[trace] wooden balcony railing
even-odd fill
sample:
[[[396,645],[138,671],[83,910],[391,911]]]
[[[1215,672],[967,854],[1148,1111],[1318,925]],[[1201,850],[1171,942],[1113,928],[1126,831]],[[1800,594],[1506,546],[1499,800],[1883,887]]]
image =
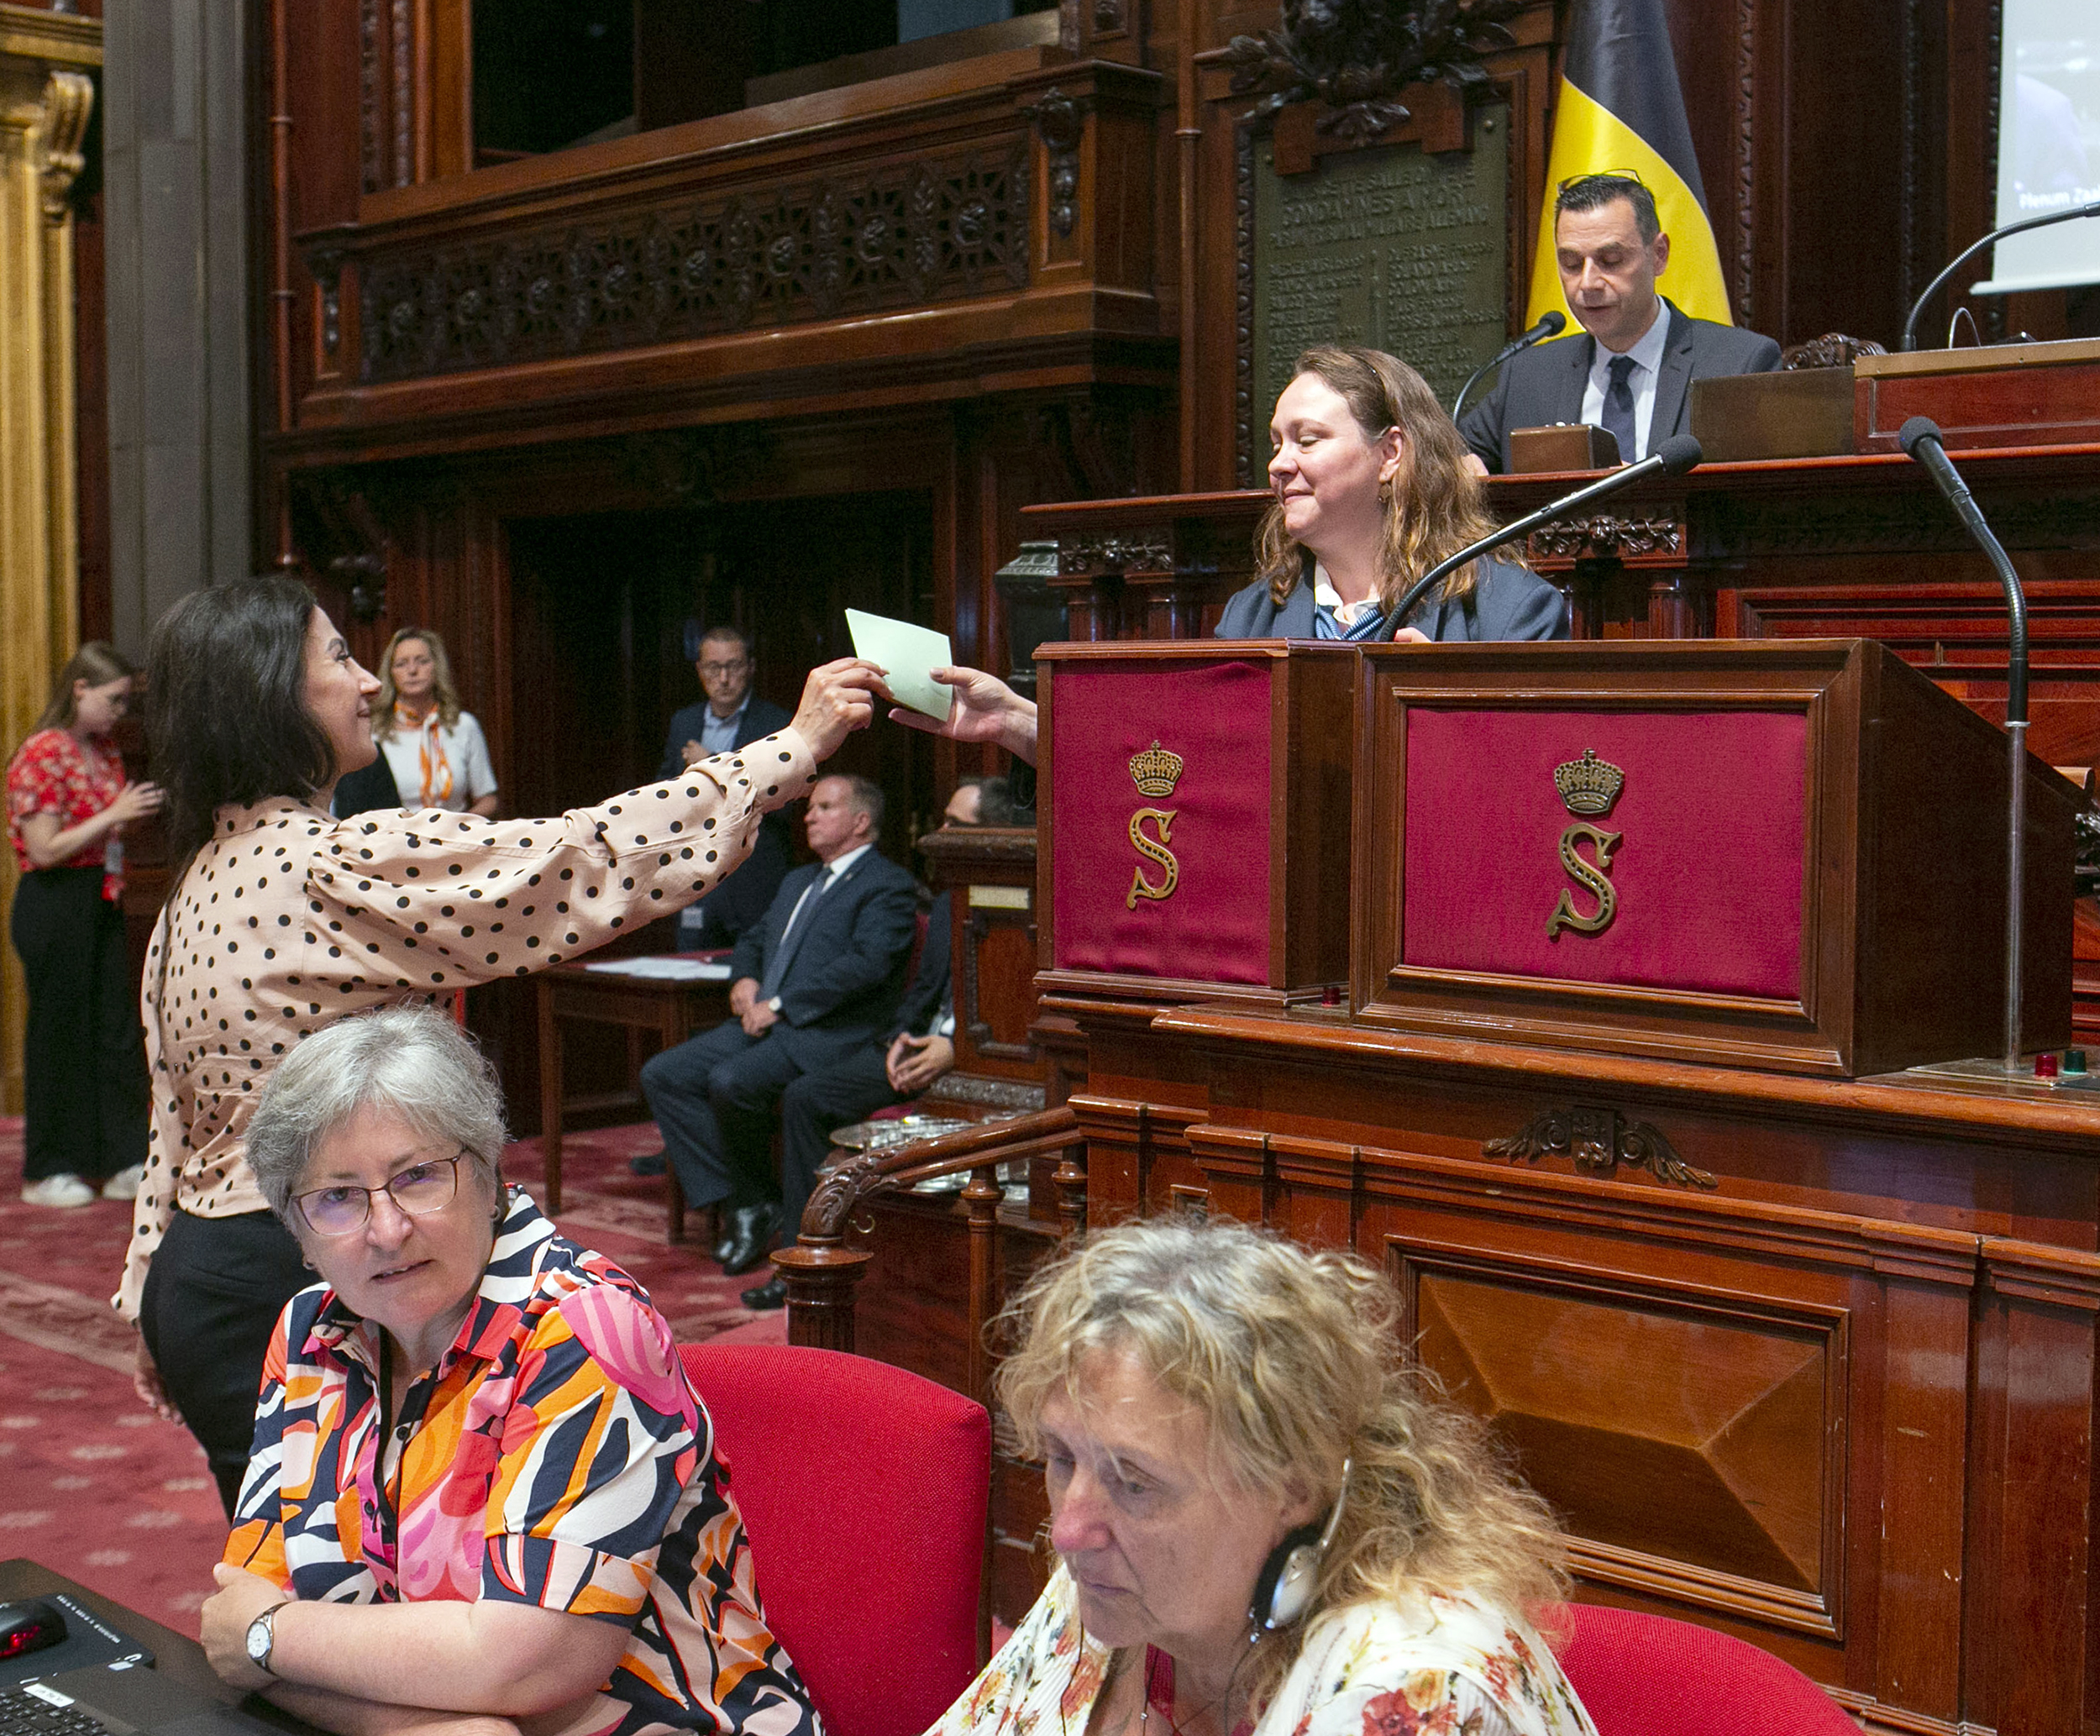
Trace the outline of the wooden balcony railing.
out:
[[[773,1256],[786,1285],[790,1342],[853,1352],[857,1288],[872,1253],[848,1243],[861,1203],[879,1194],[903,1191],[922,1181],[968,1172],[970,1179],[959,1195],[969,1213],[969,1273],[967,1302],[969,1395],[985,1402],[991,1365],[984,1330],[1000,1304],[997,1215],[1004,1194],[997,1173],[1005,1164],[1054,1156],[1059,1160],[1053,1178],[1063,1234],[1084,1227],[1086,1212],[1085,1146],[1074,1112],[1068,1104],[848,1159],[822,1175],[805,1210],[796,1244]]]

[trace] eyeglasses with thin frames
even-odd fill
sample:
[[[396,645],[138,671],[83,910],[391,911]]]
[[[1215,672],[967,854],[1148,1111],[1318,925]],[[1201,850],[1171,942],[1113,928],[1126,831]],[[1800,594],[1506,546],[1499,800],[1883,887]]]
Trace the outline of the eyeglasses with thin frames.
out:
[[[1563,179],[1557,184],[1557,193],[1564,193],[1572,188],[1580,186],[1593,181],[1629,181],[1645,187],[1645,182],[1638,170],[1630,168],[1612,168],[1585,172]]]
[[[464,1146],[452,1156],[417,1163],[393,1176],[380,1191],[354,1184],[339,1184],[297,1195],[293,1202],[307,1226],[317,1235],[334,1238],[356,1233],[368,1222],[374,1192],[385,1191],[403,1214],[427,1216],[449,1207],[458,1193],[458,1163],[470,1154]]]
[[[739,659],[732,662],[703,662],[699,666],[701,672],[703,675],[728,675],[740,673],[748,666],[748,659]]]

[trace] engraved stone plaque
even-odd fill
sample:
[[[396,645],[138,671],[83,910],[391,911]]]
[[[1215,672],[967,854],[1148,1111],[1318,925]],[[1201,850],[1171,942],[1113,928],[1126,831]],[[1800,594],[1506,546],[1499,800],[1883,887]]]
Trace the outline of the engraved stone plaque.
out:
[[[1278,176],[1268,135],[1252,139],[1249,467],[1256,481],[1266,457],[1268,418],[1299,350],[1321,342],[1365,344],[1389,351],[1418,369],[1446,408],[1471,371],[1507,338],[1509,107],[1493,102],[1473,112],[1473,149],[1431,154],[1412,144],[1328,154],[1305,176]]]

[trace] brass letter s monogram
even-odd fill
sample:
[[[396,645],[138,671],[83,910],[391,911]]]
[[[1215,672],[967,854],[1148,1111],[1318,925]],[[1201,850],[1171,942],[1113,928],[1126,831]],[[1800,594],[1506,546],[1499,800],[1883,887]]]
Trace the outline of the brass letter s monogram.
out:
[[[1567,872],[1596,896],[1599,904],[1594,915],[1586,917],[1577,915],[1569,890],[1562,888],[1556,908],[1546,924],[1549,940],[1557,939],[1560,929],[1568,927],[1585,934],[1596,934],[1609,926],[1615,915],[1616,892],[1607,874],[1612,855],[1624,834],[1605,831],[1585,821],[1578,821],[1567,827],[1559,842],[1560,855]],[[1593,845],[1597,858],[1593,867],[1578,853],[1576,846],[1584,840]]]
[[[1147,807],[1135,811],[1129,824],[1130,840],[1142,855],[1161,865],[1165,871],[1164,881],[1156,885],[1146,879],[1142,863],[1134,869],[1131,885],[1126,898],[1126,909],[1133,910],[1140,898],[1158,901],[1172,895],[1178,883],[1178,861],[1171,851],[1164,847],[1170,840],[1172,825],[1177,811]],[[1147,819],[1158,822],[1158,842],[1145,835],[1142,828]]]

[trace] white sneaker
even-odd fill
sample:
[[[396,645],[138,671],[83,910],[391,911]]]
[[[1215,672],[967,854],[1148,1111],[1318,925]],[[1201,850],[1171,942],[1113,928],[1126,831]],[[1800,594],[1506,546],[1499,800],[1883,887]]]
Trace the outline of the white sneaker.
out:
[[[78,1207],[92,1204],[97,1197],[95,1190],[76,1175],[62,1172],[24,1186],[21,1196],[24,1203],[44,1207]]]
[[[118,1172],[107,1179],[101,1188],[101,1195],[105,1200],[134,1201],[139,1190],[144,1172],[144,1164],[134,1164]]]

